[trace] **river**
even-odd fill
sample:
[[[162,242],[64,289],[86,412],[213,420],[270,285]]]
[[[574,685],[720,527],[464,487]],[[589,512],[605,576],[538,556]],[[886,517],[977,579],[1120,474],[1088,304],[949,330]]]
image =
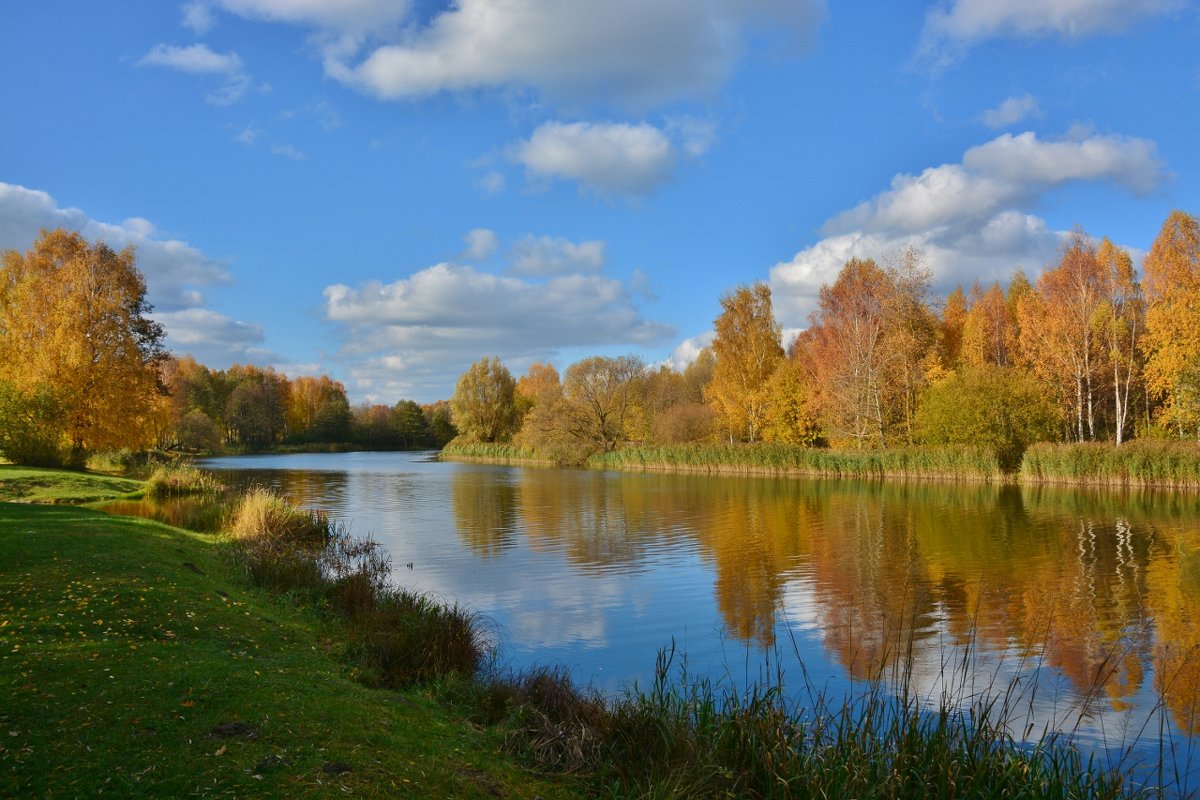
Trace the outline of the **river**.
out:
[[[201,462],[233,483],[273,485],[301,504],[325,509],[360,536],[371,536],[390,552],[396,582],[479,612],[493,623],[502,666],[555,665],[609,693],[652,679],[658,649],[673,644],[686,658],[688,672],[741,686],[780,675],[791,693],[836,696],[873,677],[905,674],[913,690],[935,701],[945,694],[966,702],[988,691],[1007,691],[1018,733],[1062,730],[1096,753],[1117,754],[1133,743],[1135,758],[1156,761],[1160,730],[1189,753],[1200,724],[1196,706],[1200,675],[1200,498],[1193,494],[1109,492],[971,484],[836,481],[603,472],[438,462],[431,453],[346,453],[215,458]]]

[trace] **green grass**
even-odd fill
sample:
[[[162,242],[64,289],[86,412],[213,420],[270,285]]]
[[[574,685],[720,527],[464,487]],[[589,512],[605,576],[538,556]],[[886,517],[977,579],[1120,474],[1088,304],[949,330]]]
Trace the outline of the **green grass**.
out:
[[[1025,453],[1021,469],[1022,480],[1109,486],[1180,488],[1200,488],[1200,444],[1192,442],[1135,441],[1118,446],[1108,443],[1034,444]]]
[[[144,487],[142,481],[95,473],[25,467],[10,465],[0,465],[0,502],[54,504],[79,504],[124,498],[141,492]]]
[[[564,797],[577,795],[569,784],[535,778],[502,752],[502,735],[466,724],[424,688],[401,692],[372,690],[350,680],[338,653],[341,629],[248,585],[217,539],[151,522],[74,508],[0,504],[0,797],[92,797]],[[62,487],[74,494],[72,475],[64,474]]]

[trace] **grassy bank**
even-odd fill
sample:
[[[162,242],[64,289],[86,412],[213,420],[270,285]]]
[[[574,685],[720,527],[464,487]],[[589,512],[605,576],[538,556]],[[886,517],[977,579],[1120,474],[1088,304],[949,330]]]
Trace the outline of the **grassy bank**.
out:
[[[569,785],[534,777],[505,752],[501,732],[472,725],[442,703],[428,687],[394,691],[371,690],[350,679],[341,646],[345,631],[311,611],[248,585],[245,574],[217,539],[145,521],[76,508],[0,504],[0,755],[0,797],[490,797],[576,797]],[[79,475],[58,472],[57,486],[78,497]],[[3,488],[13,473],[0,473]]]
[[[0,465],[0,503],[78,504],[118,499],[140,494],[144,487],[142,481],[96,473],[63,471],[63,470]]]

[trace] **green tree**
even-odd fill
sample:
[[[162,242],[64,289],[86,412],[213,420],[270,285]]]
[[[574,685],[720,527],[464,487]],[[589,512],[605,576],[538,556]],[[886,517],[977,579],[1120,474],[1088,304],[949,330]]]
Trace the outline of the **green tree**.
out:
[[[426,447],[430,445],[432,437],[429,423],[421,406],[412,400],[401,400],[393,408],[391,414],[391,426],[399,446],[405,448],[414,448]]]
[[[452,421],[460,436],[472,441],[485,442],[507,442],[514,432],[516,421],[515,392],[516,383],[510,372],[496,356],[477,361],[458,379],[455,392],[450,402]]]
[[[987,447],[995,453],[1002,468],[1008,471],[1015,471],[1027,446],[1035,442],[1054,439],[1061,423],[1061,414],[1041,384],[1024,370],[990,364],[983,364],[966,368],[928,388],[917,415],[918,427],[925,441],[935,444],[960,444]]]
[[[781,327],[774,319],[770,290],[766,283],[758,282],[749,287],[743,286],[720,300],[724,312],[714,321],[715,333],[712,348],[715,358],[712,377],[705,390],[705,398],[723,421],[731,439],[753,442],[762,438],[768,404],[767,382],[784,355],[781,340]]]
[[[159,399],[162,395],[158,367],[164,355],[162,326],[150,319],[144,278],[136,267],[133,248],[116,252],[103,243],[91,244],[78,233],[58,229],[43,232],[30,250],[23,254],[11,250],[4,253],[0,279],[0,378],[24,396],[34,396],[45,386],[61,405],[65,435],[75,462],[81,463],[88,450],[145,446],[157,434]]]

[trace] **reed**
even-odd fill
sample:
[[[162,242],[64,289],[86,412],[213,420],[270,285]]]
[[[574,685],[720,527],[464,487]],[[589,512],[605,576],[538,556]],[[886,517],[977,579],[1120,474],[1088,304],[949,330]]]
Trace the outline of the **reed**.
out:
[[[1048,733],[1032,746],[1018,741],[1010,733],[1017,710],[1012,694],[984,692],[963,705],[949,696],[931,706],[881,678],[867,683],[857,695],[833,700],[811,686],[796,700],[789,700],[780,682],[757,684],[740,692],[728,684],[689,677],[685,665],[670,647],[660,653],[653,683],[645,691],[634,687],[614,702],[603,702],[592,691],[575,689],[561,673],[534,672],[533,690],[518,682],[506,691],[513,708],[507,746],[539,769],[592,775],[610,797],[781,798],[840,797],[873,798],[1136,798],[1165,796],[1163,786],[1138,787],[1127,770],[1102,766],[1081,754],[1066,737]]]
[[[456,439],[447,444],[440,452],[439,457],[446,460],[479,461],[490,463],[518,463],[553,464],[553,460],[539,454],[534,450],[511,443],[466,442]]]
[[[992,480],[1000,479],[1003,474],[995,454],[983,448],[952,446],[922,446],[873,451],[837,451],[779,444],[758,443],[754,444],[693,444],[632,446],[593,456],[588,460],[588,466],[597,469],[695,472],[715,474],[802,476],[843,478],[922,478]]]
[[[146,481],[146,495],[153,499],[158,499],[191,495],[218,495],[225,489],[218,479],[210,473],[190,465],[174,463],[160,466],[155,469]]]
[[[1034,444],[1026,450],[1021,469],[1021,480],[1032,482],[1063,483],[1123,487],[1200,488],[1200,444],[1193,442],[1177,442],[1146,440],[1136,440],[1119,446],[1109,443]]]

